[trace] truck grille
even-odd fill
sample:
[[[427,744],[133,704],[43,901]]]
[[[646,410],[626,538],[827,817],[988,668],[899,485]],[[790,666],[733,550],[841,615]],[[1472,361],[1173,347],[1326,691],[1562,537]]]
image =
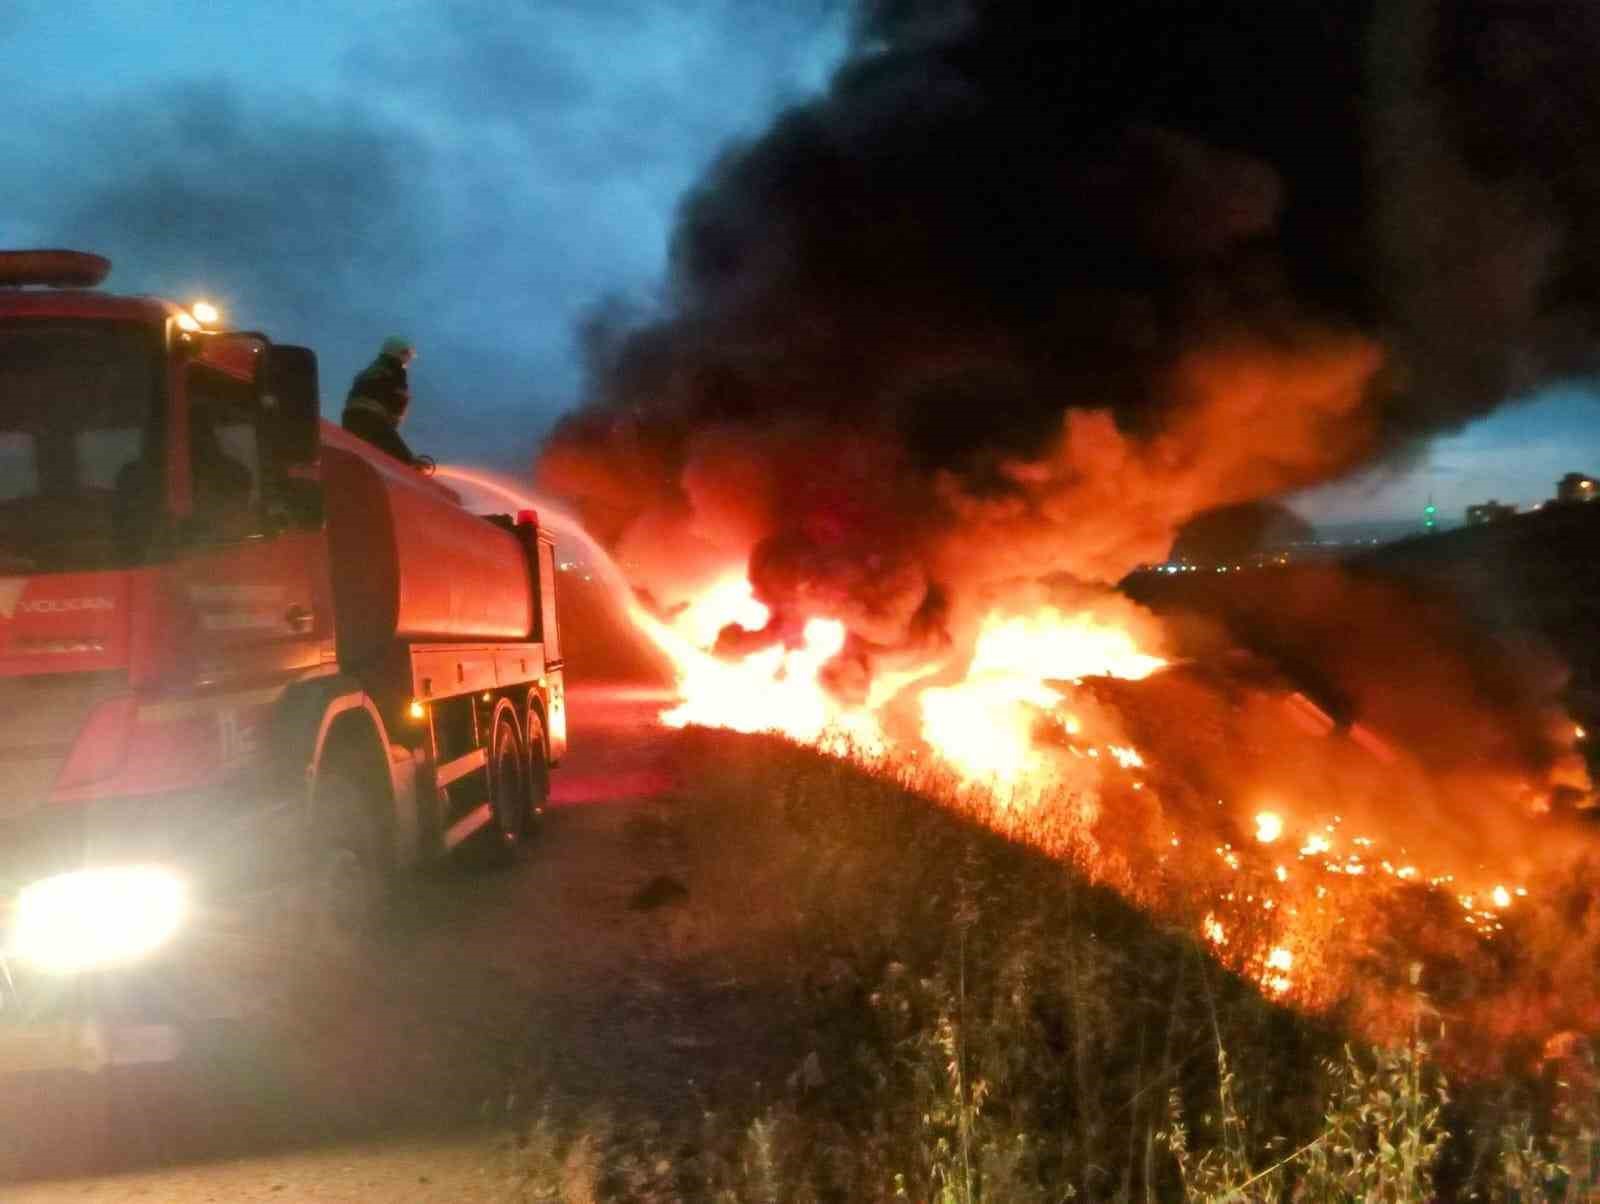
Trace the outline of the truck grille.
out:
[[[0,677],[0,819],[15,817],[43,803],[92,707],[126,689],[126,674],[120,672]]]

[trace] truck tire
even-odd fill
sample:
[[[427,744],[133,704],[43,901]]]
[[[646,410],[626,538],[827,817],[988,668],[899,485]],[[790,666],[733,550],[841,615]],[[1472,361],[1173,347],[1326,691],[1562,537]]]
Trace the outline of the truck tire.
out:
[[[382,852],[382,834],[360,776],[337,764],[320,773],[315,797],[311,863],[309,944],[317,953],[337,955],[353,954],[372,936],[382,916],[388,895],[388,876]]]
[[[491,819],[475,837],[474,861],[489,867],[505,866],[514,861],[527,836],[531,811],[528,800],[526,762],[522,742],[510,709],[502,708],[495,718],[489,748],[488,770]]]
[[[548,802],[550,778],[544,730],[538,713],[530,708],[527,715],[527,763],[528,833],[530,838],[537,835],[541,827]]]

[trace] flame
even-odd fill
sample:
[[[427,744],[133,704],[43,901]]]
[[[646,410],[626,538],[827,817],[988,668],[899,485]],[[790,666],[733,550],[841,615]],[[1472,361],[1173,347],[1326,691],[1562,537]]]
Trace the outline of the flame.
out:
[[[1042,726],[1070,740],[1083,734],[1082,718],[1062,710],[1073,684],[1091,675],[1140,680],[1167,663],[1141,649],[1128,631],[1090,615],[1045,607],[1026,615],[995,613],[984,619],[963,678],[951,684],[921,688],[916,697],[921,742],[963,781],[1013,789],[1049,778],[1055,753],[1036,738]],[[668,726],[702,725],[746,732],[775,732],[805,743],[877,755],[890,750],[879,712],[905,689],[941,667],[934,664],[881,677],[864,703],[841,702],[823,683],[824,669],[844,648],[848,633],[840,620],[808,619],[797,642],[773,641],[741,657],[716,655],[717,640],[731,628],[750,634],[763,632],[772,617],[742,573],[730,573],[716,580],[675,615],[654,625],[671,635],[655,641],[677,666],[679,703],[660,716]],[[1144,767],[1140,753],[1128,744],[1107,743],[1104,755],[1123,769]],[[1094,762],[1103,755],[1100,744],[1085,744],[1072,750]]]
[[[735,661],[723,661],[700,650],[700,655],[681,655],[678,659],[680,704],[662,713],[661,722],[676,728],[692,724],[725,728],[746,733],[777,732],[807,743],[817,743],[826,737],[854,739],[876,749],[880,739],[869,713],[837,704],[819,684],[818,671],[843,648],[846,628],[836,620],[812,619],[805,624],[798,646],[773,645]]]
[[[1144,768],[1146,763],[1136,749],[1129,747],[1112,744],[1107,746],[1107,750],[1123,769]]]
[[[1002,675],[973,679],[951,688],[930,688],[921,694],[922,736],[967,778],[1014,782],[1028,771],[1038,771],[1042,761],[1032,735],[1035,725],[1063,697],[1054,690],[1021,677]]]
[[[1350,997],[1354,967],[1367,953],[1365,934],[1384,929],[1384,908],[1407,892],[1451,900],[1473,940],[1488,940],[1534,912],[1523,866],[1470,864],[1384,836],[1382,808],[1404,805],[1404,797],[1367,796],[1381,808],[1354,809],[1339,784],[1293,774],[1293,759],[1285,749],[1281,777],[1239,784],[1246,798],[1264,788],[1270,805],[1235,815],[1223,785],[1199,797],[1185,786],[1186,766],[1163,765],[1168,749],[1157,727],[1128,725],[1106,683],[1143,681],[1169,665],[1157,649],[1143,646],[1130,623],[1095,609],[998,602],[972,626],[976,634],[964,653],[939,652],[917,663],[876,666],[864,695],[830,688],[833,671],[850,664],[852,634],[844,618],[814,614],[796,628],[775,619],[742,570],[728,570],[691,592],[687,604],[659,614],[640,603],[619,567],[570,516],[482,473],[442,467],[440,474],[539,512],[561,537],[580,547],[590,571],[611,589],[633,624],[676,668],[678,700],[660,715],[662,723],[771,733],[899,773],[956,807],[969,806],[1003,831],[1061,858],[1140,903],[1184,918],[1217,958],[1273,994],[1314,1010]],[[1425,777],[1406,778],[1405,750],[1353,728],[1343,747],[1358,751],[1374,783],[1427,786]],[[1281,741],[1346,741],[1330,722],[1306,722],[1314,703],[1271,704],[1289,727],[1261,729],[1256,743],[1276,752]]]
[[[697,647],[706,648],[711,646],[723,629],[731,625],[753,632],[763,629],[770,620],[770,610],[755,598],[749,582],[740,574],[730,574],[715,582],[711,587],[691,601],[673,625]]]
[[[1131,633],[1087,613],[1069,613],[1047,605],[1028,615],[1008,617],[991,616],[982,627],[968,672],[974,676],[999,673],[1032,681],[1075,680],[1091,676],[1107,676],[1139,681],[1165,666],[1167,661],[1141,651]]]
[[[952,686],[925,689],[919,697],[924,742],[966,779],[1010,787],[1048,772],[1051,759],[1034,735],[1067,697],[1063,683],[1095,675],[1140,680],[1166,665],[1164,660],[1141,651],[1129,632],[1084,613],[1069,613],[1048,605],[1028,615],[990,615],[982,625],[964,681]],[[1144,766],[1136,748],[1112,743],[1106,753],[1124,769]],[[1068,738],[1082,734],[1083,722],[1076,714],[1065,714],[1055,724]],[[1081,750],[1088,758],[1098,759],[1101,749],[1094,745]]]
[[[1291,990],[1293,983],[1289,976],[1289,971],[1293,968],[1294,958],[1289,949],[1280,946],[1271,949],[1265,959],[1265,972],[1261,979],[1262,984],[1275,995],[1283,995]]]
[[[1322,834],[1314,832],[1308,835],[1306,843],[1300,850],[1301,856],[1305,857],[1314,856],[1331,850],[1331,841]]]

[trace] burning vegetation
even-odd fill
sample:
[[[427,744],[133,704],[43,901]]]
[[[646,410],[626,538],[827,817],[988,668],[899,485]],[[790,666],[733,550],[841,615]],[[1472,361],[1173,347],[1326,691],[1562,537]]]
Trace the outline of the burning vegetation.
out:
[[[1594,15],[1570,5],[1406,4],[1087,5],[916,0],[862,5],[855,49],[827,92],[724,156],[683,206],[667,303],[658,313],[599,316],[588,329],[592,402],[559,425],[537,465],[540,489],[567,500],[625,575],[636,620],[675,664],[682,698],[664,722],[782,733],[914,782],[1202,932],[1222,961],[1307,1008],[1348,1007],[1382,1033],[1416,966],[1465,1032],[1537,1037],[1600,1025],[1594,973],[1553,991],[1541,947],[1591,951],[1585,839],[1571,813],[1590,796],[1574,723],[1556,707],[1560,676],[1482,650],[1450,613],[1399,589],[1331,575],[1301,578],[1259,616],[1251,639],[1199,620],[1156,616],[1115,589],[1141,563],[1162,559],[1192,519],[1327,480],[1481,415],[1521,389],[1593,368],[1600,174],[1585,169],[1600,101],[1589,67],[1600,40]]]

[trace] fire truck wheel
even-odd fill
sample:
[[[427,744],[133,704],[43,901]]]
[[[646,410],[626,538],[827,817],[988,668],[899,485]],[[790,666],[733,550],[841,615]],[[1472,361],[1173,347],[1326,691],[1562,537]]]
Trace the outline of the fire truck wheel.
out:
[[[311,945],[317,952],[338,954],[352,952],[376,929],[385,896],[385,885],[379,853],[381,846],[377,824],[357,778],[335,767],[319,781],[315,812],[319,843],[316,850],[311,885]]]
[[[527,793],[528,837],[536,836],[542,823],[548,800],[550,780],[546,752],[544,732],[538,714],[530,710],[527,719]]]
[[[492,820],[480,833],[483,860],[490,865],[506,865],[514,859],[527,834],[529,813],[522,745],[515,722],[508,711],[502,710],[495,720],[491,749],[489,785]]]

